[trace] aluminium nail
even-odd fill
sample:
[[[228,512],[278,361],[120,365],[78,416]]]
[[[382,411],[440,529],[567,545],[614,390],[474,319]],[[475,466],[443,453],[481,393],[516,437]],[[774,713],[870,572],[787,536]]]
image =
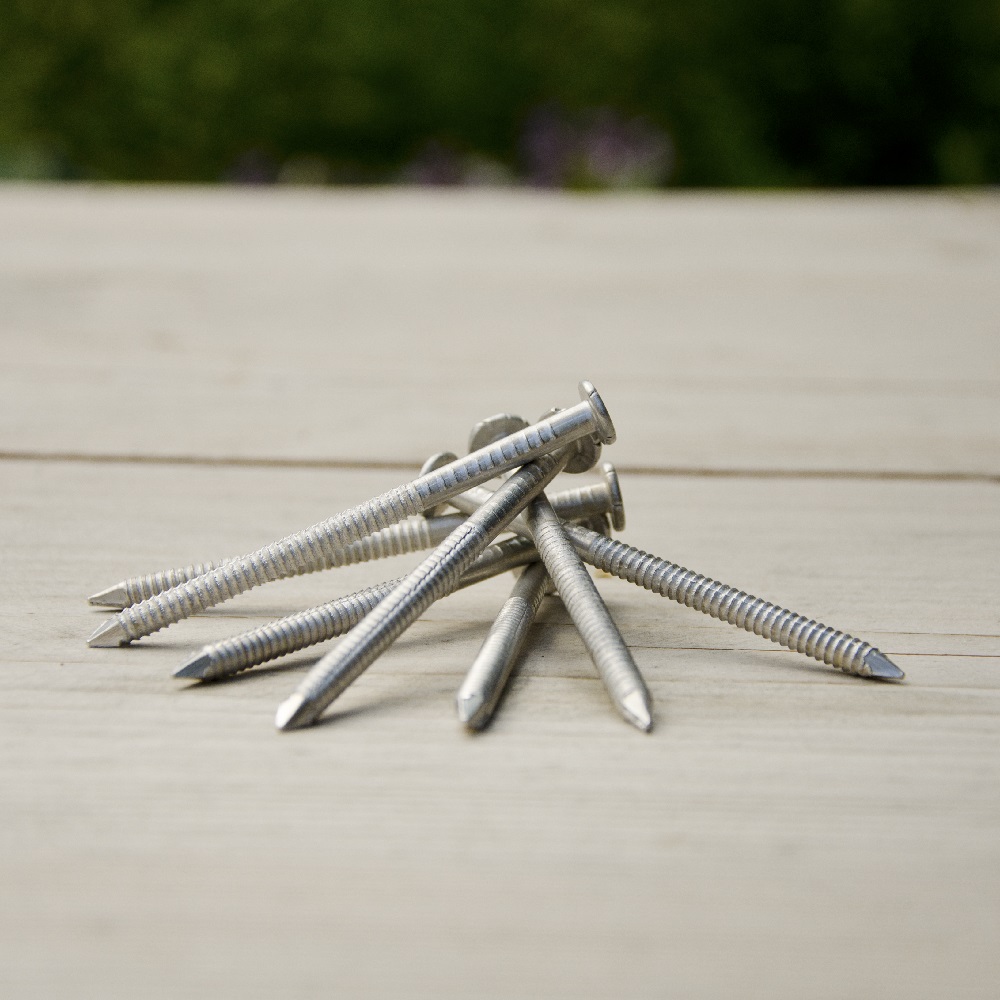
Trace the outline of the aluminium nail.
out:
[[[267,582],[309,572],[332,565],[336,552],[380,529],[414,515],[469,488],[577,441],[595,438],[611,444],[616,436],[609,413],[592,383],[580,382],[581,403],[550,415],[532,425],[440,469],[395,488],[302,531],[297,532],[126,609],[100,626],[88,639],[89,646],[125,645]]]
[[[398,585],[403,577],[370,587],[328,603],[282,618],[228,639],[205,646],[176,670],[172,676],[209,681],[228,677],[290,653],[296,652],[345,633],[352,628]],[[459,588],[464,588],[538,559],[533,543],[523,538],[511,538],[489,546],[461,577]]]
[[[546,594],[555,594],[555,589],[543,564],[538,563],[528,567],[515,586],[510,598],[501,609],[484,643],[461,685],[456,697],[456,708],[459,720],[474,730],[482,729],[491,719],[519,659],[542,598]],[[590,518],[585,524],[602,534],[610,534],[611,522],[608,513]],[[509,539],[507,545],[516,542],[529,543],[526,538]],[[532,544],[531,551],[537,553]]]
[[[906,675],[878,649],[865,641],[700,574],[616,540],[608,539],[582,526],[566,525],[564,530],[580,557],[597,568],[682,604],[848,673],[864,678],[882,680],[902,680]]]
[[[536,562],[526,568],[516,582],[510,596],[500,610],[484,642],[465,677],[456,696],[456,709],[459,720],[472,730],[482,729],[490,720],[524,647],[530,629],[550,581],[546,568],[542,563]]]
[[[652,728],[651,700],[648,690],[626,644],[598,592],[594,583],[566,535],[564,527],[543,494],[532,501],[528,508],[528,523],[534,537],[536,547],[556,588],[594,663],[613,703],[625,720],[644,732]]]
[[[457,525],[462,518],[452,514],[434,518],[409,518],[397,524],[391,525],[364,537],[331,555],[331,568],[371,561],[430,548],[440,543]],[[223,561],[129,578],[89,599],[91,604],[101,604],[125,608],[181,583],[202,575],[210,569],[225,565]],[[120,604],[113,603],[119,594],[129,602]],[[154,590],[162,582],[163,586]]]
[[[279,706],[275,720],[278,729],[285,730],[309,725],[435,601],[455,589],[461,575],[497,534],[564,468],[571,458],[569,448],[554,455],[543,455],[521,468],[502,484],[493,496],[436,549],[351,632],[328,654],[316,664],[296,691]]]
[[[576,521],[607,512],[612,513],[615,530],[623,530],[625,523],[619,481],[613,465],[607,462],[600,465],[602,482],[554,493],[548,498],[562,519]],[[130,577],[88,597],[89,604],[121,610],[204,574],[224,564],[227,560],[217,560]],[[484,428],[490,437],[469,450],[476,450],[496,440],[495,430],[499,425],[499,417],[503,417],[509,434],[526,426],[525,420],[504,414],[479,422],[469,440],[474,444],[483,436]],[[458,459],[453,453],[443,452],[429,458],[420,471],[425,474]],[[475,506],[481,505],[491,491],[476,487],[461,496],[476,497]],[[363,559],[346,559],[335,566],[398,554],[403,551],[417,551],[416,547],[410,549],[387,552],[383,555],[365,555]],[[424,512],[424,517],[442,516],[447,504],[440,504]],[[367,537],[373,550],[389,527]],[[474,507],[470,506],[464,511],[469,514]],[[424,547],[439,543],[435,540]],[[352,543],[351,549],[361,543]]]
[[[613,511],[616,522],[624,526],[624,510],[617,474],[610,462],[601,467],[602,484],[551,494],[549,500],[560,517],[584,519]],[[470,431],[468,447],[471,453],[527,426],[527,422],[519,416],[507,413],[500,413],[479,421]],[[488,499],[493,491],[478,485],[448,500],[450,506],[470,515]],[[578,447],[578,451],[566,469],[571,472],[587,471],[597,464],[601,450],[601,444],[592,438]],[[421,469],[422,473],[430,472],[457,459],[452,452],[440,452],[427,459]],[[522,513],[510,524],[510,529],[523,536],[531,537],[525,518]],[[539,419],[544,419],[559,412],[559,408],[552,408]]]
[[[470,434],[467,453],[475,452],[505,437],[524,429],[528,424],[522,418],[502,413],[478,421]],[[439,452],[428,459],[421,468],[421,474],[425,474],[457,460],[458,456],[450,452]],[[425,511],[425,517],[443,513],[448,504],[442,504]]]
[[[563,520],[580,521],[610,513],[614,530],[619,531],[624,529],[626,522],[624,505],[620,483],[616,469],[611,462],[603,462],[599,467],[602,482],[552,493],[548,498],[558,516]],[[493,494],[488,487],[474,487],[450,499],[447,504],[469,515]],[[451,452],[442,452],[430,457],[423,465],[422,471],[428,472],[456,458]],[[510,524],[510,529],[526,537],[531,537],[523,514]]]
[[[203,563],[193,564],[185,567],[162,570],[155,573],[130,577],[90,596],[87,600],[91,605],[121,609],[143,601],[154,595],[202,575],[218,567],[222,561],[210,561]]]

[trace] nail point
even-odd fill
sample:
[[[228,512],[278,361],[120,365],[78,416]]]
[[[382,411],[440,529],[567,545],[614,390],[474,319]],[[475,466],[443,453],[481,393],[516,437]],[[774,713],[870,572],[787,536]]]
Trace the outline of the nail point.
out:
[[[485,712],[486,704],[481,694],[472,694],[464,696],[460,694],[456,699],[456,710],[459,721],[471,729],[477,730],[483,728],[489,719],[489,713]]]
[[[111,647],[129,644],[131,640],[127,632],[121,624],[117,617],[113,617],[105,622],[88,638],[87,643],[89,647]]]
[[[652,729],[652,719],[648,697],[642,690],[635,690],[622,700],[622,706],[625,719],[642,731],[647,732]]]
[[[310,724],[313,720],[311,705],[302,695],[297,692],[291,695],[279,706],[275,718],[275,724],[277,729],[284,731],[303,727]]]
[[[129,606],[129,602],[125,581],[116,584],[92,595],[88,599],[91,605],[120,609]]]
[[[900,680],[905,678],[905,673],[878,650],[872,650],[864,656],[864,662],[871,671],[870,676],[875,679],[890,680]]]
[[[206,674],[213,664],[213,658],[207,653],[202,652],[197,654],[175,670],[173,676],[176,678],[182,678],[205,679]]]

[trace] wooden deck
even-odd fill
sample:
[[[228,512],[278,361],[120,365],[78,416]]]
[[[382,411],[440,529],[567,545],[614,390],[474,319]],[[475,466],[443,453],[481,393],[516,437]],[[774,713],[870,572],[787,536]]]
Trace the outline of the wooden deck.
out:
[[[336,192],[0,186],[0,786],[0,995],[6,998],[351,997],[480,998],[994,998],[1000,970],[1000,196],[986,194],[574,197],[519,193]],[[501,578],[436,604],[309,732],[275,734],[272,715],[314,656],[206,687],[175,682],[170,671],[200,644],[404,571],[413,557],[279,582],[124,649],[86,649],[85,638],[105,617],[85,596],[129,574],[245,551],[407,479],[430,452],[462,449],[471,424],[501,409],[532,416],[575,400],[578,379],[592,378],[612,411],[620,440],[604,454],[621,469],[629,522],[622,539],[871,640],[908,672],[903,685],[862,683],[609,577],[597,581],[654,693],[656,730],[644,737],[615,716],[564,610],[549,601],[520,674],[489,731],[470,737],[455,722],[452,697],[511,583]]]

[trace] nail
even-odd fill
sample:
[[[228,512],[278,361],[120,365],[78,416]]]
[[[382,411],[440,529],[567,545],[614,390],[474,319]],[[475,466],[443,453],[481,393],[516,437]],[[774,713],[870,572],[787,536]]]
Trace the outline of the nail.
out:
[[[525,570],[515,583],[511,595],[502,607],[457,693],[456,707],[459,720],[471,729],[477,730],[483,728],[491,718],[522,651],[539,606],[549,584],[548,572],[542,563],[534,563]]]
[[[330,653],[317,663],[292,697],[280,706],[276,718],[276,726],[282,730],[309,725],[436,600],[454,590],[461,575],[490,542],[562,469],[571,458],[567,449],[555,455],[544,455],[524,466],[503,483],[490,499],[436,549],[356,628]]]
[[[346,633],[357,624],[400,582],[401,578],[376,585],[319,606],[282,618],[228,639],[205,646],[174,672],[175,677],[210,681],[221,679]],[[538,555],[532,543],[520,537],[490,545],[461,578],[459,587],[463,588],[536,560]]]
[[[582,526],[566,525],[566,533],[579,556],[597,568],[708,615],[854,675],[878,680],[902,680],[906,674],[874,646],[862,640],[697,573],[619,541],[606,538]]]
[[[470,455],[310,527],[232,561],[126,609],[96,630],[87,642],[91,645],[126,644],[270,581],[310,572],[333,565],[337,552],[380,529],[414,515],[473,486],[571,444],[574,455],[593,437],[611,444],[616,436],[609,414],[593,384],[580,382],[581,402],[549,416]]]
[[[541,494],[528,506],[527,519],[539,554],[604,683],[612,702],[626,720],[641,730],[648,731],[652,727],[651,704],[649,693],[631,654],[590,576],[567,537],[565,529],[545,497]]]

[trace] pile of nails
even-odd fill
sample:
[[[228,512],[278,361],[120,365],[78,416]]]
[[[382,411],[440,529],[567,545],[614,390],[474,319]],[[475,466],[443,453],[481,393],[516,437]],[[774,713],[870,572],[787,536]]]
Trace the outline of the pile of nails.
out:
[[[417,479],[244,556],[131,578],[90,597],[90,603],[123,609],[90,636],[89,646],[122,646],[267,582],[319,570],[426,549],[433,550],[411,573],[203,648],[174,672],[177,677],[213,682],[345,633],[346,637],[316,663],[299,686],[277,709],[276,728],[284,730],[308,726],[434,602],[455,590],[511,570],[524,567],[457,694],[458,717],[472,730],[488,723],[516,664],[543,595],[554,592],[562,601],[619,713],[639,730],[650,731],[653,718],[649,691],[584,563],[853,675],[876,680],[899,680],[904,673],[869,643],[608,537],[624,527],[624,510],[617,477],[611,464],[600,465],[601,485],[545,493],[558,472],[583,473],[599,463],[602,445],[614,442],[615,431],[607,408],[591,382],[579,385],[581,402],[566,409],[553,409],[532,425],[504,413],[476,424],[464,459],[444,452],[429,459]],[[494,491],[483,485],[509,473]]]

